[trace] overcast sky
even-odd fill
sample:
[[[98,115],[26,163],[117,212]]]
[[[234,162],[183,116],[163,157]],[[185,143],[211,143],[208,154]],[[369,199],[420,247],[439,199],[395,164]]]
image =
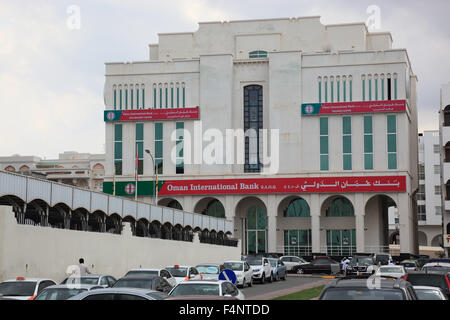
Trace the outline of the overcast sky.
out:
[[[55,158],[63,151],[104,153],[103,91],[105,62],[148,60],[148,43],[158,43],[157,34],[171,32],[195,32],[198,28],[198,22],[208,21],[294,17],[320,15],[323,24],[366,22],[369,16],[367,9],[371,4],[380,7],[380,31],[390,31],[394,39],[393,48],[407,48],[414,73],[418,76],[419,131],[438,129],[437,114],[439,109],[441,85],[450,81],[450,23],[447,17],[450,10],[450,0],[411,1],[401,0],[359,1],[337,0],[327,1],[279,0],[275,1],[257,0],[161,0],[157,1],[119,0],[59,1],[30,0],[0,1],[0,157],[16,154]],[[77,8],[79,8],[79,30],[76,23]]]

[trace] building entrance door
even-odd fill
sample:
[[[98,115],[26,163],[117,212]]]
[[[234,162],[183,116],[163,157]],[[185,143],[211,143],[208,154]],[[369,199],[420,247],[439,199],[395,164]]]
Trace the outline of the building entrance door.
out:
[[[258,206],[253,206],[248,209],[247,214],[247,218],[245,219],[246,239],[246,253],[249,254],[265,253],[267,250],[267,217],[266,213],[264,209]]]

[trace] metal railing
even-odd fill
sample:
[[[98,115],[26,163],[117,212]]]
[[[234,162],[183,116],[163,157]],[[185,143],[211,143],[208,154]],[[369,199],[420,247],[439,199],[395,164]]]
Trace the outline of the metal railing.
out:
[[[329,256],[347,256],[355,254],[357,252],[356,247],[356,245],[339,245],[335,246],[321,246],[321,252],[325,252]]]
[[[278,253],[282,253],[285,255],[302,256],[306,256],[311,255],[312,251],[312,246],[310,245],[282,245],[284,246],[279,246],[277,247],[277,251]]]

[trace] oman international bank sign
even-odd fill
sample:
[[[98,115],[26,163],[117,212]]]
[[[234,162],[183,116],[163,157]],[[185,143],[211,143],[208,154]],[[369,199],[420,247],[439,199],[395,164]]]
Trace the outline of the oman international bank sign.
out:
[[[326,115],[338,114],[375,113],[406,112],[406,100],[387,100],[383,101],[366,101],[348,102],[326,103],[310,103],[302,104],[301,109],[301,113],[303,116]]]
[[[104,122],[133,121],[148,121],[171,120],[194,120],[199,119],[199,107],[192,107],[188,108],[154,109],[148,109],[126,110],[104,110]]]

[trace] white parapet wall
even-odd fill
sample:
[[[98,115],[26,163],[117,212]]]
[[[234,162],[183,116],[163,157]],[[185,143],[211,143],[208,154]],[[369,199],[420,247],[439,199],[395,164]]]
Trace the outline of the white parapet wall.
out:
[[[227,260],[240,260],[241,254],[240,243],[235,247],[206,244],[200,243],[196,235],[193,242],[137,237],[131,235],[131,229],[127,223],[121,235],[50,228],[17,224],[11,206],[0,206],[0,281],[20,276],[29,277],[44,277],[60,282],[67,276],[66,271],[69,266],[78,264],[78,258],[84,258],[92,273],[103,274],[109,274],[117,278],[121,277],[129,270],[135,268],[158,268],[176,264],[195,265],[202,263],[221,263]]]

